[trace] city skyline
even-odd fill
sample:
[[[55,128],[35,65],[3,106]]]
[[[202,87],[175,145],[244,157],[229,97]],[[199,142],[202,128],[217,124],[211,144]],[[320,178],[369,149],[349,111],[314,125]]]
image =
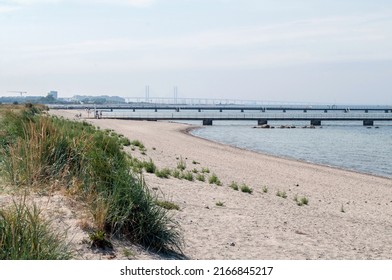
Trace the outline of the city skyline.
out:
[[[125,97],[145,96],[145,85],[149,85],[151,97],[173,97],[175,86],[179,98],[205,98],[348,104],[391,104],[390,91],[392,82],[392,3],[385,1],[318,1],[302,0],[298,1],[212,0],[80,0],[8,0],[0,2],[0,95],[5,96],[8,91],[26,91],[32,95],[44,94],[53,89],[59,92],[59,97],[70,97],[77,94],[94,95],[113,95]]]

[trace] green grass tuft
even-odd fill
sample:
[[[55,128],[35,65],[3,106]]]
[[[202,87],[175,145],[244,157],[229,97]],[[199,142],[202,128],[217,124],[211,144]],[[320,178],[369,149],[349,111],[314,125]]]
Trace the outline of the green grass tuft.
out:
[[[224,202],[218,201],[217,203],[216,201],[216,206],[221,207],[225,206],[224,205]]]
[[[180,210],[180,207],[176,204],[172,202],[166,201],[161,201],[157,200],[156,203],[159,206],[167,210]]]
[[[205,167],[203,167],[201,172],[204,173],[210,173],[210,172],[209,168]]]
[[[177,169],[173,169],[171,173],[173,177],[178,179],[182,179],[181,176],[181,172]]]
[[[231,188],[236,191],[240,190],[239,189],[239,187],[237,183],[233,181],[232,182],[229,186]]]
[[[285,191],[281,192],[282,191],[278,191],[276,194],[277,196],[285,199],[287,198],[287,195]]]
[[[182,158],[182,156],[177,164],[177,169],[182,170],[180,171],[184,171],[186,168],[186,163]]]
[[[147,173],[155,173],[157,169],[153,161],[152,160],[151,158],[149,161],[145,161],[143,162],[143,166]]]
[[[250,187],[243,183],[240,187],[241,192],[252,194],[253,192],[253,191]]]
[[[215,173],[213,173],[209,178],[209,183],[211,184],[215,184],[219,186],[223,185],[222,184],[221,182]]]
[[[205,180],[206,180],[204,175],[202,174],[197,174],[196,176],[196,180],[203,182],[205,182]]]
[[[40,211],[36,205],[28,206],[23,202],[19,203],[14,202],[13,206],[8,209],[0,209],[0,260],[63,260],[71,258],[71,254],[65,242],[65,236],[57,233],[51,228],[51,224],[40,217]]]
[[[192,172],[188,171],[183,173],[182,174],[182,178],[189,181],[194,181],[194,177]]]
[[[156,169],[155,174],[157,177],[162,178],[169,178],[171,174],[171,170],[168,168],[164,168],[160,170]]]
[[[130,144],[133,146],[138,147],[142,150],[146,148],[145,147],[143,143],[139,140],[132,140]]]

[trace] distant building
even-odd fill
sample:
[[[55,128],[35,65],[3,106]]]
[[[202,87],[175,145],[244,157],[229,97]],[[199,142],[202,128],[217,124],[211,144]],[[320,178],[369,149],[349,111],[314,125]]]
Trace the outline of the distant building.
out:
[[[112,103],[110,104],[117,103],[125,103],[125,99],[121,97],[117,96],[110,96],[106,95],[94,96],[76,95],[71,99],[74,101],[80,102],[84,104],[105,104]]]
[[[58,92],[56,91],[50,91],[47,96],[49,97],[53,97],[54,99],[58,99]]]

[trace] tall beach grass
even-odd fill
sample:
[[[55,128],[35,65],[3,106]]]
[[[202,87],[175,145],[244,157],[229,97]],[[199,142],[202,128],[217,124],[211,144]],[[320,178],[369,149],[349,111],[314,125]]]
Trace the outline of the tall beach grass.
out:
[[[39,208],[35,205],[28,206],[24,201],[19,202],[14,202],[10,208],[6,209],[0,209],[0,260],[63,260],[71,258],[71,254],[69,249],[64,241],[65,236],[56,232],[51,228],[51,224],[41,218],[40,212]]]
[[[0,121],[0,133],[8,136],[0,142],[1,158],[0,163],[8,180],[16,186],[32,186],[39,187],[50,184],[53,180],[59,181],[68,191],[87,203],[92,210],[97,230],[104,230],[107,234],[126,238],[156,251],[181,251],[181,238],[178,225],[171,217],[166,210],[156,205],[156,198],[149,191],[140,175],[133,173],[129,158],[121,148],[124,142],[117,134],[109,134],[99,130],[85,122],[69,121],[61,118],[44,116],[33,113],[26,114],[24,109],[22,112],[6,112]]]

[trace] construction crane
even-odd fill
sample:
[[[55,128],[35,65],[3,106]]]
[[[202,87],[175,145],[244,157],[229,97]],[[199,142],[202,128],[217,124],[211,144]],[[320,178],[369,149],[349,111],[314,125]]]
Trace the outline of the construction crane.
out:
[[[23,94],[27,94],[27,92],[25,91],[9,91],[7,92],[19,93],[22,98],[23,96]]]

